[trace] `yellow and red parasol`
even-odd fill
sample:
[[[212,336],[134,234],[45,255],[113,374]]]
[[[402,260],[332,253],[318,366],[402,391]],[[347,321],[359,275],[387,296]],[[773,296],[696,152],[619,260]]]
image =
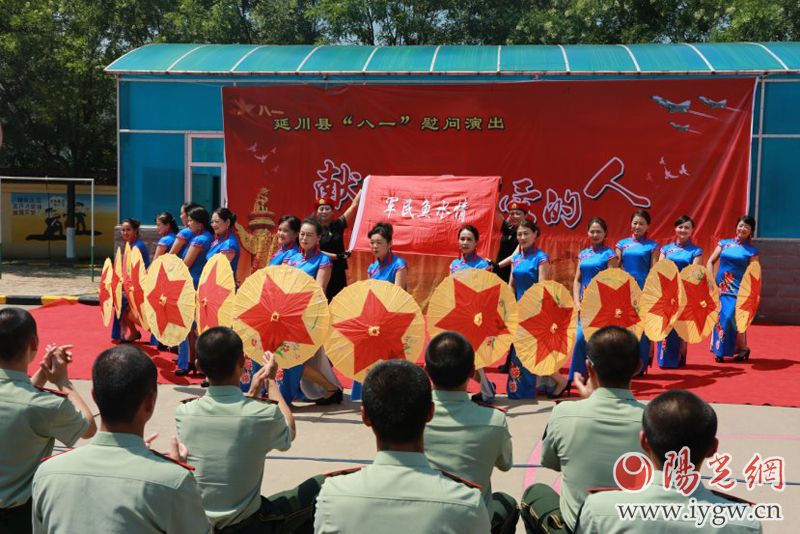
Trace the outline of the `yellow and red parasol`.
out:
[[[246,355],[254,361],[264,364],[263,353],[268,350],[274,353],[281,368],[289,368],[305,362],[313,356],[327,335],[330,321],[330,314],[327,301],[323,291],[313,278],[297,268],[282,265],[263,268],[250,275],[239,288],[235,298],[233,314],[233,328],[242,338]]]
[[[686,305],[686,293],[681,280],[679,271],[674,262],[665,259],[658,262],[654,265],[647,277],[640,301],[640,313],[644,321],[644,332],[651,341],[662,341],[672,329],[680,314]]]
[[[639,313],[641,291],[636,281],[631,275],[619,268],[609,268],[597,274],[585,289],[581,306],[581,322],[584,335],[587,340],[598,330],[603,327],[613,325],[625,328],[633,332],[637,337],[641,337],[643,329],[643,322]]]
[[[549,375],[559,370],[564,362],[570,357],[577,333],[577,314],[571,294],[563,285],[554,281],[544,281],[534,285],[525,292],[519,302],[519,323],[514,340],[517,355],[526,369],[535,374],[544,376]]]
[[[749,264],[741,281],[737,298],[735,315],[737,330],[740,334],[747,330],[755,317],[760,303],[762,280],[762,270],[758,261],[754,261]]]
[[[484,270],[469,268],[458,272],[442,281],[433,292],[428,306],[427,321],[430,335],[434,336],[443,331],[450,330],[459,332],[469,340],[475,352],[475,364],[476,370],[491,365],[505,355],[514,339],[518,321],[518,305],[511,288],[496,275]]]
[[[201,274],[197,289],[197,325],[199,333],[216,326],[223,326],[230,327],[233,322],[233,312],[235,297],[235,286],[234,275],[229,261],[224,254],[216,254],[206,263]]]
[[[159,257],[151,264],[143,284],[144,295],[143,314],[151,332],[163,344],[169,346],[179,345],[187,336],[192,326],[195,313],[195,292],[192,279],[187,267],[176,255],[166,254]]]
[[[123,288],[132,312],[132,316],[135,322],[147,330],[148,326],[142,310],[144,299],[144,281],[146,277],[146,269],[141,252],[137,247],[130,248],[126,244],[125,266],[123,277]]]
[[[696,343],[701,341],[711,334],[714,326],[718,319],[720,305],[719,292],[713,278],[705,267],[698,265],[688,265],[680,273],[687,298],[686,306],[680,314],[674,326],[675,330],[682,339],[690,343]]]
[[[110,283],[113,306],[114,308],[116,317],[120,318],[122,307],[123,283],[123,262],[121,249],[118,246],[115,255]]]
[[[114,310],[111,281],[113,274],[113,265],[110,258],[106,258],[101,272],[99,288],[99,303],[102,319],[104,326],[109,326],[111,322]]]
[[[331,316],[332,326],[330,336],[325,342],[326,353],[336,368],[348,377],[362,381],[374,364],[382,360],[397,359],[406,359],[415,363],[421,354],[425,338],[425,325],[422,313],[414,298],[397,285],[377,280],[364,280],[346,287],[331,301]]]

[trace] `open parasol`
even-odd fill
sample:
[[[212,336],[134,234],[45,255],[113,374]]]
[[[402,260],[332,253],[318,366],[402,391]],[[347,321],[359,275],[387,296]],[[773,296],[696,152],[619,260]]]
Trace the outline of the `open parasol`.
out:
[[[577,314],[570,292],[561,284],[554,281],[543,281],[532,286],[523,295],[519,302],[519,323],[514,340],[517,355],[526,369],[535,374],[545,376],[556,372],[571,355],[577,332]]]
[[[327,335],[330,319],[327,300],[321,288],[311,276],[296,268],[282,265],[263,268],[250,275],[240,287],[236,294],[233,313],[233,328],[242,338],[246,356],[259,363],[264,364],[263,353],[268,350],[274,353],[281,368],[291,368],[306,361],[313,356]]]
[[[115,254],[112,271],[110,285],[113,305],[116,317],[120,318],[122,309],[123,281],[123,261],[121,249],[118,247]]]
[[[364,280],[346,287],[331,301],[331,333],[325,344],[326,353],[336,368],[343,374],[356,380],[363,381],[372,366],[381,360],[396,359],[406,359],[415,363],[421,354],[425,338],[425,325],[422,313],[414,298],[397,285],[377,280]]]
[[[681,280],[679,271],[674,262],[665,259],[658,262],[653,266],[647,277],[640,301],[640,313],[644,322],[644,332],[651,341],[662,341],[672,329],[678,317],[686,305],[686,293]]]
[[[112,290],[111,285],[111,281],[113,274],[113,265],[110,258],[106,258],[103,265],[100,278],[99,291],[99,304],[103,323],[106,327],[110,325],[114,312]]]
[[[641,291],[636,281],[631,275],[619,268],[609,268],[597,274],[585,289],[581,306],[581,322],[584,335],[587,340],[599,329],[606,326],[615,325],[628,329],[640,338],[643,330],[642,320],[639,314],[639,310]]]
[[[202,271],[197,289],[197,320],[198,332],[201,333],[211,327],[222,326],[230,327],[233,322],[233,312],[235,296],[235,286],[234,275],[229,261],[224,254],[216,254],[207,262]]]
[[[442,281],[433,292],[428,306],[427,319],[429,332],[432,337],[443,331],[450,330],[459,332],[469,340],[475,352],[475,365],[477,369],[489,366],[504,356],[513,341],[518,319],[518,306],[511,288],[496,275],[484,270],[469,268],[458,272]]]
[[[143,286],[144,293],[143,314],[151,332],[162,343],[168,346],[177,346],[187,337],[193,322],[195,311],[195,292],[192,279],[187,267],[176,255],[166,254],[157,258],[149,268]]]
[[[756,315],[760,301],[762,281],[762,270],[758,261],[754,261],[749,264],[741,281],[737,298],[735,315],[737,330],[740,333],[745,332],[752,322]]]
[[[688,265],[680,273],[687,298],[686,306],[679,315],[674,327],[675,330],[682,339],[690,343],[696,343],[701,341],[711,334],[714,326],[718,319],[720,305],[718,289],[707,269],[703,266],[697,265]]]
[[[141,252],[137,247],[129,248],[126,245],[125,266],[123,277],[123,288],[132,312],[132,316],[135,322],[147,330],[148,326],[142,310],[144,299],[144,281],[146,277],[146,269]]]

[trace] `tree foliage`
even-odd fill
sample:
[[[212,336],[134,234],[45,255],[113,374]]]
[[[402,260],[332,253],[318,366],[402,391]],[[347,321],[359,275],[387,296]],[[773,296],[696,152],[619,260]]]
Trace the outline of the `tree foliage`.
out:
[[[0,121],[4,129],[4,145],[0,150],[0,170],[5,172],[114,178],[116,163],[115,81],[101,69],[129,50],[151,42],[193,42],[281,44],[316,43],[387,45],[459,44],[541,44],[800,40],[800,3],[795,0],[505,0],[499,3],[479,0],[0,0]]]

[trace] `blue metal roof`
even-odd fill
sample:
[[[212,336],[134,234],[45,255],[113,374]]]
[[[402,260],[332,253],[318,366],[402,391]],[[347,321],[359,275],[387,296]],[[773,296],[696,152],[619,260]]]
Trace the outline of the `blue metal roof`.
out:
[[[617,73],[689,73],[800,72],[800,42],[760,43],[703,43],[608,45],[420,46],[402,46],[390,47],[327,45],[222,45],[200,44],[151,44],[129,52],[105,68],[106,72],[114,74],[223,74],[227,75],[312,74],[471,74],[476,75],[534,73],[570,74]]]

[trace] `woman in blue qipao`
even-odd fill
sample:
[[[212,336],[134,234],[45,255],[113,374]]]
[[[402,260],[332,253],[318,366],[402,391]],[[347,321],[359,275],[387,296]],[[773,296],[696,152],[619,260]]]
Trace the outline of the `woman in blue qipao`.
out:
[[[607,246],[605,242],[607,234],[607,224],[601,217],[592,217],[587,227],[587,234],[590,246],[580,251],[573,286],[573,297],[577,311],[580,313],[583,294],[585,289],[597,274],[610,267],[619,267],[619,260],[614,250]],[[586,371],[587,341],[584,336],[579,314],[576,339],[568,377],[570,384],[575,378],[576,373],[581,375],[583,379],[587,379]]]
[[[633,213],[631,220],[631,237],[620,240],[616,245],[617,258],[621,263],[622,269],[633,277],[642,290],[651,268],[658,258],[658,244],[647,237],[647,231],[651,222],[650,214],[645,210],[638,210]],[[644,375],[651,362],[653,348],[651,342],[643,332],[640,342],[640,353],[641,367],[638,376]]]
[[[193,281],[194,288],[197,289],[200,276],[207,260],[206,256],[213,240],[212,235],[209,230],[210,226],[210,218],[207,210],[201,206],[196,205],[186,210],[187,220],[187,225],[192,234],[187,244],[183,246],[179,255],[189,270]],[[179,345],[176,376],[184,376],[192,372],[196,372],[195,359],[195,345],[196,337],[195,324],[193,323],[187,338]],[[181,232],[177,236],[173,249],[182,241]]]
[[[322,346],[316,354],[303,364],[284,370],[279,384],[282,394],[287,402],[305,398],[313,399],[318,405],[337,404],[343,401],[343,391]],[[332,263],[328,256],[319,249],[319,241],[323,231],[321,223],[314,217],[304,219],[299,232],[299,251],[288,259],[285,264],[300,269],[315,279],[324,292],[331,278]]]
[[[532,221],[525,218],[520,221],[517,226],[517,240],[519,244],[519,251],[512,255],[510,284],[514,291],[517,302],[521,299],[527,290],[536,283],[549,279],[550,271],[549,258],[547,254],[537,247],[536,243],[540,235],[540,228]],[[554,398],[561,396],[567,388],[567,382],[557,371],[549,376],[556,384],[554,388],[545,387],[541,386],[537,389],[537,377],[524,367],[516,352],[516,348],[512,347],[510,355],[507,388],[509,399],[527,399],[534,398],[538,389],[547,392],[549,397]]]
[[[287,263],[292,256],[299,252],[298,237],[301,226],[301,222],[299,218],[293,215],[284,215],[279,221],[276,235],[278,246],[278,250],[274,253],[269,262],[269,266],[277,266]],[[249,391],[250,386],[252,379],[256,372],[261,369],[261,365],[250,358],[246,358],[245,365],[241,380],[241,388],[243,392]],[[297,371],[301,374],[302,368]]]
[[[695,227],[693,219],[687,215],[682,215],[674,222],[675,234],[675,239],[661,248],[659,260],[666,259],[670,260],[675,264],[679,271],[691,264],[698,265],[702,263],[703,251],[690,240]],[[673,329],[667,336],[665,340],[659,343],[657,349],[657,362],[660,368],[670,369],[683,367],[686,363],[687,345]]]
[[[121,312],[119,319],[113,316],[112,331],[111,336],[113,340],[117,340],[123,343],[131,343],[141,338],[141,334],[137,328],[132,316],[128,301],[123,289]],[[145,268],[149,267],[150,261],[147,247],[140,237],[139,231],[140,223],[137,219],[127,218],[122,220],[120,227],[120,235],[122,244],[129,243],[132,248],[137,248],[140,250],[144,263]],[[126,329],[129,335],[128,337],[123,337]]]
[[[368,266],[368,275],[370,279],[387,281],[396,285],[405,290],[407,286],[407,265],[406,261],[393,253],[391,249],[393,232],[392,224],[385,222],[376,224],[368,233],[371,250],[376,260]],[[351,400],[362,400],[362,384],[354,380],[351,392]]]
[[[749,359],[750,351],[746,341],[745,333],[739,333],[736,326],[735,313],[736,302],[740,286],[746,270],[750,263],[758,260],[759,251],[752,245],[751,238],[756,225],[755,218],[743,214],[737,222],[735,239],[722,239],[709,258],[707,265],[709,272],[713,273],[715,261],[719,260],[719,267],[715,279],[720,292],[720,309],[719,320],[713,331],[711,350],[715,355],[715,359],[719,364],[727,357],[731,357],[733,361],[745,361]]]

